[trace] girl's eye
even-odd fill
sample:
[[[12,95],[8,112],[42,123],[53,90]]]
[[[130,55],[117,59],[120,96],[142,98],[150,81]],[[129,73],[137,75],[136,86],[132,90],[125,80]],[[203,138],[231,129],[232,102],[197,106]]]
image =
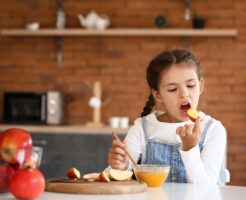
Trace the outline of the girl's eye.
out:
[[[188,88],[192,88],[196,86],[196,84],[191,84],[193,85],[187,85]]]
[[[174,89],[168,89],[169,92],[173,92],[177,90],[177,88],[172,88]]]

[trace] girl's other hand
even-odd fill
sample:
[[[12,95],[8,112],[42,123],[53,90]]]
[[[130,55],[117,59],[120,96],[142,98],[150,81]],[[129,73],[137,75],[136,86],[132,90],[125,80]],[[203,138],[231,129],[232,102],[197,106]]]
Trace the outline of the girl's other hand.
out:
[[[180,136],[182,143],[181,148],[183,151],[187,151],[191,149],[197,145],[199,143],[200,135],[201,130],[200,129],[201,118],[197,118],[195,122],[195,124],[185,125],[176,129],[176,133]]]
[[[128,165],[129,159],[125,152],[125,148],[126,150],[127,148],[125,143],[120,141],[116,139],[114,139],[112,143],[112,147],[109,149],[108,156],[108,163],[112,168],[117,169],[124,170],[126,169]]]

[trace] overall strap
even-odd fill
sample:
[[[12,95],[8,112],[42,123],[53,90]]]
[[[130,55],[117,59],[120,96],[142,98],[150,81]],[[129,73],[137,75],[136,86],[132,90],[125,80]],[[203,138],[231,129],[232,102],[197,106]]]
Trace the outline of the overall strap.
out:
[[[208,122],[207,122],[205,127],[204,128],[203,132],[202,133],[200,142],[203,143],[204,143],[205,138],[207,131],[211,124],[212,124],[213,120],[211,117]]]

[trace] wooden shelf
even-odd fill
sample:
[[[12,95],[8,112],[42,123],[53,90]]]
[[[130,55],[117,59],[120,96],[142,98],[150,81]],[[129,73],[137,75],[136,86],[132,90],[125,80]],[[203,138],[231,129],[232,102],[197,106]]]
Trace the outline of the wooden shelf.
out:
[[[61,64],[63,59],[62,52],[62,37],[67,36],[84,36],[88,37],[95,36],[99,36],[108,37],[106,36],[117,37],[127,36],[142,37],[146,36],[153,37],[184,37],[184,47],[189,47],[189,38],[192,37],[236,37],[238,33],[236,29],[192,29],[182,28],[176,29],[168,28],[164,29],[144,28],[114,28],[103,30],[90,30],[81,28],[73,29],[55,29],[49,28],[51,29],[41,29],[33,31],[34,30],[20,29],[4,29],[0,30],[0,36],[11,37],[23,37],[27,36],[40,37],[55,37],[56,44],[57,50],[57,54],[56,59],[58,64]]]
[[[25,29],[2,29],[0,33],[2,37],[3,36],[59,36],[167,36],[171,37],[173,36],[188,37],[186,36],[195,37],[236,37],[238,33],[236,29],[150,29],[143,29],[139,28],[123,29],[118,28],[116,29],[97,30],[75,29],[66,29],[62,30],[56,29],[41,29],[34,31],[29,30]]]
[[[32,133],[37,133],[60,134],[104,134],[108,135],[112,134],[112,130],[118,134],[122,134],[124,135],[128,132],[129,128],[124,129],[120,128],[115,129],[110,127],[106,125],[101,127],[94,127],[79,125],[26,125],[8,124],[1,124],[0,126],[0,130],[1,132],[8,129],[13,128],[21,128],[26,130]]]

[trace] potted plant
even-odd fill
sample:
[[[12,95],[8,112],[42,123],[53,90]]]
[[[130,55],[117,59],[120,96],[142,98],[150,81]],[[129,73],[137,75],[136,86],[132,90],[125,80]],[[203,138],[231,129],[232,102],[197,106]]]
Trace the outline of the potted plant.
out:
[[[192,20],[192,22],[193,28],[198,29],[200,28],[204,28],[205,26],[205,18],[202,16],[195,14]]]

